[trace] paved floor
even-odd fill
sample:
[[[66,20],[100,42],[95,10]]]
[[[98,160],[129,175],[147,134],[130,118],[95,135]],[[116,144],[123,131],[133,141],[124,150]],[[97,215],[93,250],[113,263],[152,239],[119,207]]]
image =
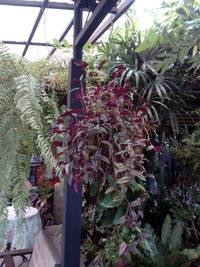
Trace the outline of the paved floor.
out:
[[[14,258],[15,267],[23,267],[21,266],[25,267],[25,264],[22,265],[23,261],[21,257],[19,256],[18,256]],[[1,265],[3,260],[1,259],[0,259],[0,263]],[[5,264],[2,266],[5,267]]]

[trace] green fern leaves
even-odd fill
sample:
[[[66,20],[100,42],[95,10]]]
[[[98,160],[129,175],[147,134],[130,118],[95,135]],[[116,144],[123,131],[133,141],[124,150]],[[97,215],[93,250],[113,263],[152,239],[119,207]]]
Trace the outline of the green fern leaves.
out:
[[[0,156],[0,221],[6,217],[6,206],[12,202],[17,212],[18,216],[22,216],[25,208],[28,204],[28,190],[26,184],[27,179],[29,175],[30,163],[31,155],[36,153],[42,154],[45,159],[46,164],[51,168],[54,166],[54,162],[47,133],[51,126],[46,119],[47,115],[53,118],[58,116],[58,109],[55,108],[56,104],[48,96],[45,92],[40,82],[34,78],[27,75],[26,71],[17,58],[12,56],[4,45],[0,43]],[[51,111],[50,102],[54,104],[54,107]],[[48,107],[48,111],[44,108]]]

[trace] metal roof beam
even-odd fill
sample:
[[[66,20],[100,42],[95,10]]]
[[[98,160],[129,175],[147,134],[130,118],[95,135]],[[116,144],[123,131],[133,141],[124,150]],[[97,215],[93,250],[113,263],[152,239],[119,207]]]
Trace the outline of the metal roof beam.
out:
[[[25,41],[12,41],[5,40],[1,41],[2,43],[10,45],[25,45],[28,43]],[[32,46],[30,45],[35,46],[48,46],[53,47],[53,44],[48,43],[34,42],[30,42],[29,45]]]
[[[0,0],[0,5],[9,5],[14,6],[31,7],[36,7],[41,8],[41,7],[43,3],[42,1],[33,1],[35,0],[30,1],[24,0]],[[61,2],[49,2],[48,8],[57,9],[65,9],[72,10],[74,9],[74,5],[73,4],[69,4]]]
[[[59,42],[62,42],[69,31],[72,27],[73,25],[73,19],[72,19],[68,26],[67,26],[65,30],[59,39]],[[52,55],[53,55],[57,48],[54,47],[50,52],[48,56],[48,58]]]
[[[111,27],[113,23],[119,19],[121,15],[123,15],[130,7],[135,1],[136,0],[125,0],[117,9],[117,10],[116,14],[110,15],[110,16],[103,25],[96,30],[89,40],[90,43],[94,43],[102,36],[104,32]]]
[[[40,8],[42,4],[42,1],[37,1],[31,0],[33,1],[21,0],[0,0],[0,5],[18,6],[25,7],[33,7]],[[49,4],[47,8],[53,9],[64,10],[74,10],[74,4],[70,4],[62,2],[49,2]],[[89,11],[89,9],[85,7],[84,7],[80,9],[84,11]],[[116,8],[113,8],[111,11],[111,13],[116,13]]]
[[[30,34],[29,38],[22,54],[22,57],[24,57],[28,49],[30,43],[34,35],[39,23],[41,19],[45,9],[48,5],[49,4],[49,0],[44,0],[41,7],[37,18]]]
[[[78,35],[75,40],[75,45],[81,47],[85,46],[84,45],[100,24],[105,17],[112,9],[117,3],[118,0],[108,0],[110,1],[105,0],[101,0],[98,4],[93,13],[92,14],[92,15],[81,31]]]

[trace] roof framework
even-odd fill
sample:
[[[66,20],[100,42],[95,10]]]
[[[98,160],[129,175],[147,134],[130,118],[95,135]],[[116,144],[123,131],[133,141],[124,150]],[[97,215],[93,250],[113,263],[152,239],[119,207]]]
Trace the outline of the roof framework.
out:
[[[46,9],[63,10],[74,10],[76,4],[76,7],[80,7],[80,11],[86,11],[92,13],[91,17],[86,23],[84,29],[80,32],[75,41],[75,45],[82,46],[89,40],[92,43],[96,42],[111,25],[132,5],[135,0],[111,0],[107,1],[108,6],[105,10],[104,0],[77,0],[75,5],[73,0],[69,3],[65,2],[58,2],[47,0],[40,1],[36,0],[0,0],[0,5],[9,6],[23,7],[36,8],[40,8],[36,19],[29,34],[28,40],[22,40],[18,41],[14,40],[0,40],[4,43],[10,45],[23,45],[24,47],[22,54],[22,58],[25,56],[30,46],[47,47],[52,47],[53,45],[49,43],[45,42],[34,42],[33,38],[40,22],[44,14]],[[73,18],[66,26],[65,30],[58,39],[61,43],[63,41],[69,32],[72,28],[74,24]],[[99,24],[101,24],[97,22],[102,20],[108,13],[112,14],[109,19],[106,20],[102,26],[98,28]],[[57,48],[53,47],[48,54],[48,58],[55,53],[56,49]],[[115,3],[113,6],[113,2]],[[114,6],[111,8],[109,7]]]

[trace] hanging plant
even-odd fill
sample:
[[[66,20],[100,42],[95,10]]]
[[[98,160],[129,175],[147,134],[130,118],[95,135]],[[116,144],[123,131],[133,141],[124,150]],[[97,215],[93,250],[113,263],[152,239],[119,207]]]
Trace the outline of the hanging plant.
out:
[[[77,96],[78,99],[83,101],[85,108],[81,110],[69,109],[64,112],[57,120],[54,126],[51,130],[51,134],[54,138],[52,145],[56,158],[60,159],[60,155],[66,159],[58,161],[58,164],[63,166],[63,173],[65,173],[70,184],[72,180],[72,171],[75,185],[79,182],[83,182],[87,184],[92,184],[97,179],[101,179],[103,184],[107,176],[110,176],[113,181],[116,185],[129,185],[134,181],[145,180],[145,172],[144,163],[145,161],[144,150],[156,149],[150,142],[150,134],[155,132],[155,122],[151,120],[150,115],[151,104],[147,104],[141,99],[140,105],[136,105],[137,92],[138,88],[131,87],[128,82],[119,87],[113,80],[107,84],[100,84],[83,89],[82,94]]]
[[[126,235],[133,233],[139,219],[143,216],[142,207],[149,194],[145,191],[145,183],[146,171],[144,166],[147,161],[145,156],[145,152],[151,150],[158,150],[161,148],[152,146],[150,139],[150,135],[155,135],[156,125],[151,116],[151,110],[152,106],[139,97],[139,92],[140,88],[132,87],[127,79],[122,86],[114,79],[107,83],[99,82],[94,87],[90,81],[93,77],[89,71],[88,83],[89,85],[76,95],[76,100],[83,102],[84,109],[67,109],[64,113],[60,115],[50,132],[52,140],[52,149],[57,163],[62,169],[59,174],[60,176],[64,175],[70,184],[73,182],[74,190],[78,193],[78,184],[83,182],[84,186],[83,213],[83,231],[87,237],[83,244],[84,256],[92,249],[93,261],[96,256],[95,250],[99,251],[99,246],[105,246],[105,230],[107,238],[112,238],[114,231],[115,235],[119,230],[118,226],[121,225],[126,229]],[[125,242],[121,238],[118,242],[121,248]],[[120,251],[120,255],[116,256],[116,263],[122,254]],[[134,242],[132,234],[129,242]],[[142,238],[138,232],[137,238]],[[119,77],[120,72],[116,73]]]

